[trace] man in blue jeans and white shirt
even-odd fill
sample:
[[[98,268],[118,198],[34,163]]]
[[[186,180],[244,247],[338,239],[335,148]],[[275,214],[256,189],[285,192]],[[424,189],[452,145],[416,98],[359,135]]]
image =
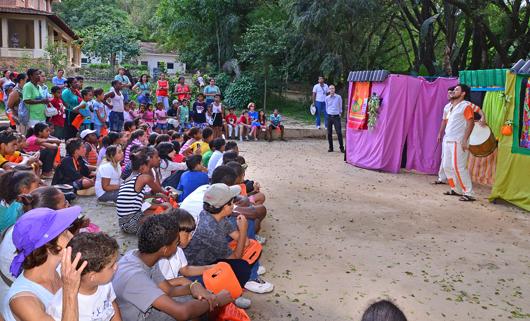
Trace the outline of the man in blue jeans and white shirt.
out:
[[[341,124],[341,117],[343,105],[342,97],[335,93],[335,86],[330,84],[329,89],[329,94],[325,100],[326,112],[328,116],[326,124],[327,128],[327,134],[329,146],[328,152],[333,152],[333,147],[332,126],[334,126],[336,131],[339,143],[340,151],[344,154],[344,149],[342,133]]]
[[[317,129],[320,129],[321,121],[321,114],[324,113],[324,126],[327,126],[327,117],[325,101],[327,95],[329,91],[328,85],[324,82],[325,80],[323,76],[319,76],[318,83],[314,85],[312,92],[312,100],[313,104],[316,108],[316,125]]]

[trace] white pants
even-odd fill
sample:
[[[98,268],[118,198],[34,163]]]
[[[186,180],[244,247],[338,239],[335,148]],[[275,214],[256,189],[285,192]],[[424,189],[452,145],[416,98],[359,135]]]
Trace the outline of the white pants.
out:
[[[438,181],[441,182],[446,183],[447,181],[447,176],[444,169],[444,157],[445,141],[442,141],[441,148],[441,162],[438,175]]]
[[[239,126],[235,124],[234,125],[230,124],[227,124],[228,132],[228,136],[230,137],[232,136],[232,132],[234,132],[234,137],[237,137],[239,132]]]
[[[443,157],[444,155],[443,164],[443,168],[447,176],[448,182],[452,190],[458,193],[470,196],[473,196],[472,183],[467,167],[469,152],[463,150],[460,142],[449,141],[444,143]]]

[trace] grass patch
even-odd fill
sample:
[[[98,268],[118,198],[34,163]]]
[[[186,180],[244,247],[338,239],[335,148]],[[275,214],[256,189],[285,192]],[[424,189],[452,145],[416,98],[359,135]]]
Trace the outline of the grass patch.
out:
[[[85,87],[93,87],[94,89],[101,88],[105,91],[103,92],[107,92],[109,91],[111,86],[111,82],[103,81],[85,81],[83,85]],[[53,85],[51,81],[47,81],[46,84],[47,86],[50,91],[53,86]]]
[[[267,110],[267,114],[271,114],[274,108],[278,108],[280,113],[281,114],[289,118],[305,123],[310,124],[314,123],[314,116],[310,115],[309,108],[310,103],[287,99],[276,95],[272,95],[269,99],[267,103],[268,107]]]

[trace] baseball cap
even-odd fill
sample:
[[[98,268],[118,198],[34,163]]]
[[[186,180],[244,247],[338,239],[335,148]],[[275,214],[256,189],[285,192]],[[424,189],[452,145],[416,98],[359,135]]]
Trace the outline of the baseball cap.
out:
[[[232,199],[241,193],[241,187],[236,185],[230,187],[225,184],[221,183],[217,183],[210,186],[206,191],[203,198],[204,202],[216,208],[220,208],[226,204]]]
[[[91,134],[96,133],[96,130],[95,130],[86,129],[82,131],[80,135],[80,138],[83,139],[87,136]]]
[[[55,210],[48,208],[36,208],[25,213],[15,224],[13,230],[12,239],[18,253],[13,260],[10,269],[11,274],[16,277],[21,273],[23,263],[25,258],[35,250],[41,247],[61,234],[77,219],[81,212],[81,207],[77,206],[73,206],[65,209]]]

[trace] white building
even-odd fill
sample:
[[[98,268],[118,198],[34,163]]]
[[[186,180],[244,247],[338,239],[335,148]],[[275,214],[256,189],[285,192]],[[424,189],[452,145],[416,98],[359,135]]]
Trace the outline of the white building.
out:
[[[151,75],[153,75],[155,69],[159,68],[164,63],[165,63],[168,74],[172,75],[185,73],[186,69],[185,63],[179,62],[178,59],[178,55],[174,52],[169,52],[162,50],[158,47],[157,43],[153,42],[141,42],[140,47],[140,56],[137,58],[138,64],[148,66],[148,69]]]

